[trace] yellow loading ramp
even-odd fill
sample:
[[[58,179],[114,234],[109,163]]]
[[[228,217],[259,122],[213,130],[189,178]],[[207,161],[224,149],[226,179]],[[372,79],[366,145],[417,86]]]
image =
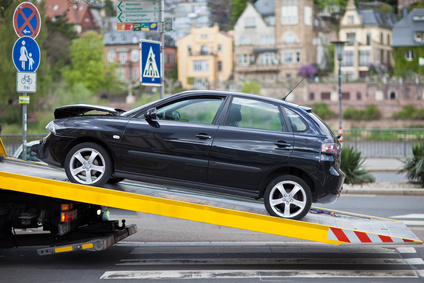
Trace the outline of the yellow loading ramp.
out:
[[[6,158],[0,166],[0,188],[8,190],[80,202],[100,205],[110,207],[195,221],[271,234],[337,245],[349,243],[356,244],[366,243],[377,244],[396,244],[411,243],[422,244],[421,240],[416,237],[402,222],[393,220],[353,214],[337,211],[329,211],[314,209],[301,221],[290,220],[249,212],[223,208],[209,205],[209,201],[197,199],[196,203],[182,201],[183,197],[176,195],[174,199],[159,197],[140,194],[137,186],[129,184],[131,190],[139,193],[128,192],[82,185],[65,182],[46,178],[51,167],[40,165],[26,165],[27,162],[18,162],[24,165],[5,164],[11,161]],[[35,171],[31,167],[41,167],[42,177],[28,176]],[[19,174],[4,171],[21,172]],[[158,191],[153,188],[149,191]]]

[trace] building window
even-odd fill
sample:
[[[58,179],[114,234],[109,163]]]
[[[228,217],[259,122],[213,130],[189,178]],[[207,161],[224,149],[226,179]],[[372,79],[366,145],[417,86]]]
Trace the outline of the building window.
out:
[[[260,64],[263,65],[272,65],[274,58],[274,53],[268,52],[267,52],[259,55]]]
[[[389,99],[391,100],[395,100],[396,98],[396,94],[393,90],[391,93],[390,91]]]
[[[283,38],[283,42],[288,44],[293,43],[299,42],[298,41],[296,35],[290,32],[286,32],[285,34],[284,32]]]
[[[423,42],[424,40],[424,32],[422,31],[419,31],[415,32],[415,41],[419,42]]]
[[[354,43],[356,39],[356,33],[347,33],[347,45],[354,45]]]
[[[203,60],[201,61],[194,61],[193,64],[193,71],[198,72],[207,72],[209,69],[209,61]]]
[[[125,72],[124,68],[117,68],[116,70],[117,78],[121,80],[124,80],[125,78]]]
[[[296,25],[298,22],[298,13],[297,0],[283,0],[282,4],[281,13],[281,24],[284,25]]]
[[[218,52],[221,52],[222,50],[222,44],[218,44]]]
[[[348,92],[342,92],[342,100],[350,100],[350,93]]]
[[[201,48],[201,55],[208,55],[209,53],[209,46],[207,45],[202,45]]]
[[[243,35],[241,36],[240,37],[240,45],[249,45],[250,43],[250,37],[247,35]]]
[[[344,54],[342,62],[341,60],[341,65],[344,66],[353,66],[354,64],[354,52],[352,51],[345,51]]]
[[[380,43],[383,44],[383,33],[380,33]]]
[[[222,61],[218,61],[217,64],[217,71],[220,72],[222,71]]]
[[[301,52],[296,52],[296,63],[300,63],[301,59],[300,56],[301,58],[300,53]]]
[[[132,68],[132,79],[136,80],[139,79],[139,73],[138,75],[139,69],[140,68]]]
[[[255,18],[253,17],[246,17],[245,20],[245,28],[254,28],[256,27]]]
[[[134,62],[138,62],[138,50],[132,50],[131,53],[131,61]]]
[[[387,36],[387,45],[391,45],[391,38],[389,33]]]
[[[361,100],[362,99],[362,95],[361,92],[357,92],[356,94],[356,98],[357,100]]]
[[[371,45],[371,33],[369,32],[367,32],[367,45]]]
[[[293,57],[292,52],[284,52],[284,63],[290,64],[291,62],[292,64],[293,58],[292,59],[292,55]]]
[[[123,64],[127,61],[127,53],[125,52],[120,52],[119,55],[119,61],[122,65]]]
[[[201,38],[202,40],[206,40],[208,37],[208,35],[206,34],[201,34]]]
[[[308,6],[305,6],[304,9],[304,24],[310,26],[312,25],[312,8]]]
[[[322,93],[321,94],[321,100],[330,100],[331,98],[331,93],[329,92],[324,92]]]
[[[348,24],[354,24],[354,16],[350,15],[348,17]]]
[[[260,44],[263,45],[273,45],[275,42],[274,35],[261,35],[260,40]]]
[[[369,66],[371,62],[371,52],[369,51],[359,51],[359,66]]]
[[[312,91],[309,95],[309,100],[313,101],[315,99],[314,94]]]
[[[115,61],[115,57],[116,55],[115,51],[109,51],[108,54],[108,62],[113,62]]]

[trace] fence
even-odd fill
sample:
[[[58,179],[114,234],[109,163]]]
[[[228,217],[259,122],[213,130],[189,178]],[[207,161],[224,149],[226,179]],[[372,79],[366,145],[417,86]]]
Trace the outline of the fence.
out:
[[[424,142],[424,128],[411,129],[392,129],[388,130],[378,129],[354,129],[344,130],[343,135],[343,146],[353,146],[356,150],[360,151],[362,157],[376,157],[399,158],[408,157],[412,155],[412,147],[415,142]],[[12,155],[22,142],[22,135],[18,134],[2,134],[1,137],[6,148],[7,154]],[[27,134],[27,141],[38,140],[47,135],[46,133],[42,134]]]
[[[361,157],[379,157],[402,158],[412,156],[412,146],[417,142],[424,142],[424,128],[410,128],[408,129],[390,129],[386,130],[382,129],[351,129],[343,131],[343,146],[351,146],[361,153]]]

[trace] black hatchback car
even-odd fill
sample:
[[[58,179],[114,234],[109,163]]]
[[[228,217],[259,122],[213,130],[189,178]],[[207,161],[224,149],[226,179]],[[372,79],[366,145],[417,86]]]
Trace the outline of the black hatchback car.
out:
[[[47,163],[64,168],[70,181],[82,184],[101,186],[108,182],[115,183],[127,178],[168,185],[210,190],[255,198],[263,198],[267,210],[270,215],[291,219],[300,219],[308,213],[312,202],[328,203],[336,200],[340,194],[345,177],[340,168],[340,143],[332,131],[308,108],[272,98],[242,93],[211,91],[189,91],[176,94],[129,111],[90,105],[74,105],[57,108],[54,113],[55,119],[45,127],[51,132],[37,145],[32,147],[31,155]]]

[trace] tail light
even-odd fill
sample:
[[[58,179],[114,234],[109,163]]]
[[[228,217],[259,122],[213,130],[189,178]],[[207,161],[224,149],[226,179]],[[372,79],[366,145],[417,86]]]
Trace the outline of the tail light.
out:
[[[62,223],[68,223],[73,221],[77,219],[77,210],[75,209],[73,209],[73,204],[71,203],[66,203],[61,205],[61,219],[60,219]]]
[[[335,155],[340,154],[340,152],[341,148],[339,144],[335,143],[324,143],[326,144],[322,144],[321,151],[322,153],[337,154]]]

